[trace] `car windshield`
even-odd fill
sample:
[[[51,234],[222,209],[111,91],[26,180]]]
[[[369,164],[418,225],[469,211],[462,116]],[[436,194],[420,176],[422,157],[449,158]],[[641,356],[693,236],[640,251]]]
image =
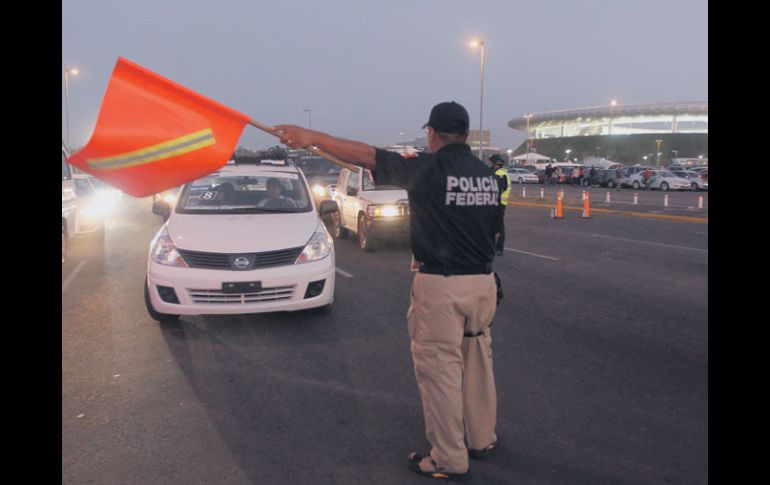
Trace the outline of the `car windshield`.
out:
[[[341,170],[341,167],[321,157],[301,157],[298,164],[303,170],[307,176],[315,176],[319,175],[338,176]]]
[[[175,212],[184,214],[199,213],[243,213],[247,214],[308,212],[312,207],[306,189],[298,174],[278,172],[257,175],[214,174],[197,180],[185,186]]]
[[[76,178],[74,181],[75,185],[76,195],[82,197],[89,197],[94,195],[94,190],[91,184],[85,179],[80,178]]]
[[[397,186],[389,185],[375,184],[373,177],[370,170],[366,169],[365,171],[364,169],[363,187],[363,191],[387,190],[397,190],[401,188]]]

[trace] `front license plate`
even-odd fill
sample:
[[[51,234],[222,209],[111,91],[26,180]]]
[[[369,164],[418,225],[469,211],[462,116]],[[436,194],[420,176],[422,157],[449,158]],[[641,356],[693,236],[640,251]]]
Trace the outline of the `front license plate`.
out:
[[[262,289],[261,282],[222,282],[222,292],[227,294],[240,293],[252,293],[260,291]]]

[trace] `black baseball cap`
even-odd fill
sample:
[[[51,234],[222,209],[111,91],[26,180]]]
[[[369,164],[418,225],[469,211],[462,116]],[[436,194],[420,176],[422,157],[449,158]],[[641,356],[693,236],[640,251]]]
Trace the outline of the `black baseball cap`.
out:
[[[505,164],[505,160],[499,155],[495,154],[492,154],[489,159],[492,165],[497,164],[503,165]]]
[[[450,102],[443,102],[434,106],[430,114],[429,121],[422,128],[430,127],[437,132],[463,134],[468,133],[469,127],[469,116],[467,111],[463,106],[458,103],[452,101]]]

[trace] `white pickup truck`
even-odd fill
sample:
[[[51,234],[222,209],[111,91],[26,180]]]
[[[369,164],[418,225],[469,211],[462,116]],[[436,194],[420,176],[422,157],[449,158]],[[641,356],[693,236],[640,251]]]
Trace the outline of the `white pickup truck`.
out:
[[[333,233],[336,238],[345,238],[351,233],[357,233],[360,250],[367,252],[373,249],[376,242],[385,239],[407,239],[409,234],[409,208],[407,192],[397,186],[375,185],[370,171],[359,167],[356,171],[345,169],[341,170],[332,199],[337,203],[338,209],[332,215]]]

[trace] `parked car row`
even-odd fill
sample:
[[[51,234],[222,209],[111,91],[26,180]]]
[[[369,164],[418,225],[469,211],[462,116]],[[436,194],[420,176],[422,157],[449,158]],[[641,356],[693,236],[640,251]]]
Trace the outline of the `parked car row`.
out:
[[[619,187],[641,189],[646,187],[644,176],[647,166],[633,166],[622,169],[620,178],[616,169],[584,168],[583,177],[577,180],[572,177],[572,166],[562,167],[561,177],[557,176],[552,177],[552,183],[563,184],[578,184],[585,187],[596,186],[611,188]],[[650,167],[652,171],[652,177],[650,188],[663,191],[672,190],[708,190],[708,167],[697,167],[689,169],[678,167],[671,169],[661,169]],[[512,183],[544,183],[545,175],[545,170],[532,167],[516,167],[507,169]]]

